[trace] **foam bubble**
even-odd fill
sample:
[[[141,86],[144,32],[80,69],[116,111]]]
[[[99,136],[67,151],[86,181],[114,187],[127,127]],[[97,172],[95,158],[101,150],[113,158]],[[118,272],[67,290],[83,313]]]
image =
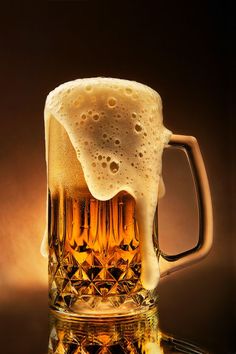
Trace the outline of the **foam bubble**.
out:
[[[119,168],[119,164],[117,162],[113,161],[110,163],[110,171],[114,174],[118,172]]]
[[[92,91],[92,86],[89,84],[85,86],[85,90],[88,91]]]
[[[127,95],[131,95],[133,91],[132,90],[130,87],[127,87],[125,88],[125,92]]]
[[[107,103],[108,107],[112,108],[116,106],[117,102],[117,99],[113,97],[109,97]]]
[[[142,127],[138,122],[135,126],[136,133],[137,132],[141,132],[142,131]]]
[[[93,116],[93,118],[95,121],[99,120],[99,114],[95,113]]]

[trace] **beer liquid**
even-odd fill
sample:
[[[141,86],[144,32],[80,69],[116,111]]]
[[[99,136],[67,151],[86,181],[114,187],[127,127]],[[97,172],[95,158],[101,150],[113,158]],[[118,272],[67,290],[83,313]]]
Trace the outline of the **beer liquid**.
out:
[[[58,193],[49,194],[49,278],[49,292],[51,307],[64,312],[70,311],[86,315],[96,313],[112,315],[112,313],[120,314],[140,312],[148,306],[153,306],[155,302],[155,291],[144,290],[140,279],[141,271],[141,257],[138,226],[135,215],[135,199],[126,192],[122,192],[108,201],[99,201],[90,194],[79,194],[73,197],[67,195],[62,188]]]

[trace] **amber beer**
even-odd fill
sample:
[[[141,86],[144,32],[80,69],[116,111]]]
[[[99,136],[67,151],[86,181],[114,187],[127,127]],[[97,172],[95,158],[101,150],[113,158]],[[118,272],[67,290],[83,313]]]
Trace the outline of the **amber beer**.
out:
[[[138,228],[135,217],[135,199],[126,192],[122,192],[108,201],[98,201],[89,194],[79,195],[73,197],[67,196],[65,191],[61,190],[53,195],[49,193],[49,223],[50,227],[49,234],[49,258],[50,296],[51,306],[56,309],[61,309],[70,311],[91,313],[95,310],[104,313],[127,309],[127,305],[131,310],[138,306],[147,305],[147,291],[142,290],[142,286],[140,281],[141,265]]]

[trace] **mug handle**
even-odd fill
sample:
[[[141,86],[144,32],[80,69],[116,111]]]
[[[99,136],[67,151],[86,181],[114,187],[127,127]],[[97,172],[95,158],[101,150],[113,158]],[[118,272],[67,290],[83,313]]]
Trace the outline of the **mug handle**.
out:
[[[185,151],[190,167],[196,191],[198,208],[199,222],[199,237],[197,245],[190,249],[175,255],[167,255],[159,249],[159,257],[160,275],[162,277],[194,263],[207,255],[212,245],[213,237],[213,225],[212,204],[208,180],[201,152],[196,138],[191,136],[179,135],[173,134],[166,148],[177,148]]]

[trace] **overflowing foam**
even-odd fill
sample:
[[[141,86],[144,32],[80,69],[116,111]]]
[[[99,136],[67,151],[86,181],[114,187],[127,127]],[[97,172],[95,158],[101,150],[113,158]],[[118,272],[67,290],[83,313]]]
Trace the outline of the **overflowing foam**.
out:
[[[48,147],[49,125],[54,119],[64,128],[76,153],[76,161],[66,158],[71,161],[69,168],[62,168],[58,165],[63,164],[63,153],[58,153],[61,158],[50,161],[50,170],[54,171],[48,176],[50,188],[57,188],[59,181],[69,190],[77,184],[87,187],[92,195],[99,200],[109,200],[121,191],[127,191],[136,199],[136,215],[139,229],[142,265],[141,281],[145,289],[154,289],[159,281],[159,270],[157,257],[154,247],[152,237],[153,221],[158,199],[164,192],[164,187],[161,176],[163,148],[168,142],[172,133],[163,126],[162,109],[162,103],[159,94],[145,85],[132,81],[97,77],[99,78],[80,79],[62,84],[50,93],[47,98],[45,108],[46,146],[46,155],[48,155]],[[44,239],[44,248],[48,239]],[[77,172],[82,169],[83,173]]]

